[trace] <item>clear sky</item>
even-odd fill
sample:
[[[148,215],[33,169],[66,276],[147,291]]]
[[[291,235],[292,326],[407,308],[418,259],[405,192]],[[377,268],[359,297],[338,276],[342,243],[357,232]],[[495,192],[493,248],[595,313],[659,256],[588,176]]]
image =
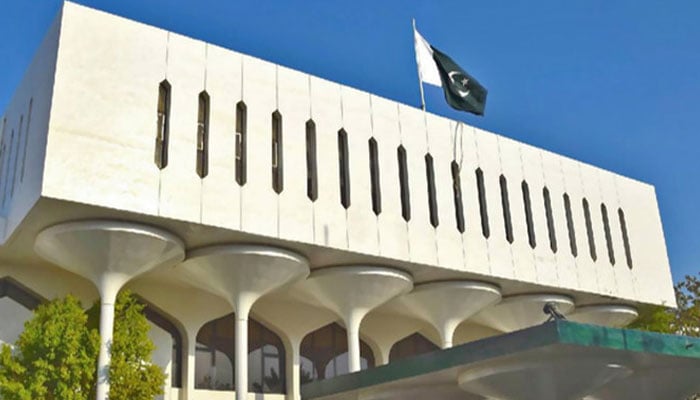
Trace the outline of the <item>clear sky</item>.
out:
[[[655,185],[660,206],[675,281],[700,270],[700,1],[692,0],[465,1],[403,0],[304,1],[150,0],[79,0],[78,2],[278,63],[408,104],[420,104],[410,19],[415,17],[420,31],[432,44],[448,54],[490,90],[484,118],[450,111],[438,94],[428,96],[428,110],[460,119],[467,123]],[[1,0],[0,7],[0,110],[4,109],[40,41],[61,4],[60,0]]]

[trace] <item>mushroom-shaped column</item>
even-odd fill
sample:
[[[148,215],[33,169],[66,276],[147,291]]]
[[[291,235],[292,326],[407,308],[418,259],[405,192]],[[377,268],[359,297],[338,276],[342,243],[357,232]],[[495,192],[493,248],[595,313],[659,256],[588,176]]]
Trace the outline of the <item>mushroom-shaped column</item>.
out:
[[[230,303],[236,313],[235,332],[235,377],[236,399],[241,400],[247,399],[248,385],[247,351],[248,347],[248,318],[251,307],[262,296],[285,285],[307,276],[309,272],[308,262],[304,257],[286,250],[265,246],[243,245],[221,245],[203,248],[188,253],[187,260],[176,268],[183,272],[181,277],[204,290],[222,297]]]
[[[401,305],[404,311],[429,323],[440,333],[441,345],[443,349],[452,347],[454,332],[461,323],[485,308],[498,302],[501,298],[501,292],[497,286],[486,283],[471,281],[442,281],[419,284],[412,291],[392,301]]]
[[[473,318],[474,321],[481,324],[503,332],[510,332],[519,330],[545,322],[550,316],[543,310],[547,304],[553,305],[557,312],[565,315],[574,309],[574,302],[570,297],[556,294],[526,294],[505,297],[501,302],[485,309]]]
[[[114,305],[118,291],[131,279],[159,266],[172,265],[181,261],[184,257],[184,245],[180,239],[168,232],[155,228],[131,223],[114,221],[81,221],[57,225],[40,232],[35,241],[35,250],[43,258],[92,281],[96,286],[101,296],[100,333],[101,339],[98,363],[96,399],[101,400],[106,399],[109,391],[109,379],[108,375],[110,360],[109,348],[113,337],[114,313]]]
[[[348,338],[348,369],[351,373],[361,370],[360,357],[360,344],[359,329],[364,316],[373,309],[388,301],[398,295],[408,292],[412,287],[412,277],[407,273],[391,268],[371,266],[339,266],[319,269],[312,272],[310,276],[304,284],[304,288],[323,305],[333,311],[345,322]]]
[[[591,305],[589,306],[577,307],[575,311],[567,317],[571,320],[577,322],[620,328],[626,326],[635,320],[638,316],[638,312],[634,307],[623,305]]]

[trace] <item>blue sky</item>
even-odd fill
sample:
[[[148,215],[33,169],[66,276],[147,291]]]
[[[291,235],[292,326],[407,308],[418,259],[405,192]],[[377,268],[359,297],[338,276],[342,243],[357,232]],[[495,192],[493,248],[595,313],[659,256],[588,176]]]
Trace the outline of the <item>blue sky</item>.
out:
[[[355,0],[351,2],[322,0],[237,2],[220,0],[181,1],[177,0],[79,0],[84,4],[217,44],[412,105],[420,104],[412,41],[411,18],[416,17],[419,29],[430,42],[451,56],[490,90],[485,118],[450,111],[438,93],[428,93],[429,110],[655,185],[665,230],[674,279],[700,271],[700,156],[700,3],[696,0],[651,0],[507,1]],[[2,0],[0,19],[0,110],[4,109],[42,37],[62,2],[56,0]]]

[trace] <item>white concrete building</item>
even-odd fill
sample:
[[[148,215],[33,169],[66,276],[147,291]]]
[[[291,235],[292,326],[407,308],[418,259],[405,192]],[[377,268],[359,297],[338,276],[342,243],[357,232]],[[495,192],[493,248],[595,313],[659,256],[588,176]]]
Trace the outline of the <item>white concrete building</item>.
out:
[[[620,327],[635,319],[638,304],[676,304],[654,188],[649,185],[405,105],[213,45],[67,2],[54,22],[4,114],[1,122],[0,342],[13,343],[38,302],[73,292],[87,305],[102,298],[102,367],[107,365],[114,295],[123,287],[133,290],[146,304],[157,349],[155,359],[170,375],[164,399],[223,399],[238,398],[300,399],[300,384],[379,366],[399,359],[542,324],[544,304],[552,303],[571,320]],[[108,383],[98,384],[98,398],[104,398]],[[462,377],[461,388],[474,390]]]

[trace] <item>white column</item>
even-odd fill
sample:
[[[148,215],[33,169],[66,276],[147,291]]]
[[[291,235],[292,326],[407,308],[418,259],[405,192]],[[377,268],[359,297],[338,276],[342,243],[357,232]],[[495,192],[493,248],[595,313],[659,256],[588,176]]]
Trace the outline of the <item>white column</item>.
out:
[[[97,377],[96,400],[106,400],[108,395],[110,386],[109,381],[109,370],[111,357],[110,348],[113,338],[114,317],[115,303],[114,305],[115,298],[110,299],[104,299],[101,301],[100,314],[100,347],[97,371]]]
[[[287,340],[284,341],[285,345],[286,356],[286,385],[287,399],[292,400],[301,400],[300,385],[301,375],[300,346],[302,338],[294,336],[290,336]]]
[[[110,385],[109,371],[111,359],[111,346],[113,341],[116,298],[119,290],[123,284],[123,280],[111,274],[107,273],[102,276],[98,286],[99,291],[101,295],[100,314],[100,325],[99,329],[100,337],[100,349],[98,358],[97,373],[96,400],[108,400]]]
[[[235,320],[234,333],[235,339],[234,348],[235,358],[234,362],[235,368],[235,382],[236,400],[247,400],[248,394],[248,321],[249,313],[253,302],[244,294],[239,294],[235,300]]]
[[[361,370],[360,338],[359,333],[360,325],[363,317],[356,312],[351,312],[347,319],[346,323],[348,346],[348,368],[350,373],[356,372]]]
[[[195,385],[195,374],[196,352],[196,336],[200,326],[197,323],[197,326],[191,326],[186,329],[186,356],[184,359],[183,368],[184,376],[185,376],[181,398],[183,400],[191,399],[194,395]]]

